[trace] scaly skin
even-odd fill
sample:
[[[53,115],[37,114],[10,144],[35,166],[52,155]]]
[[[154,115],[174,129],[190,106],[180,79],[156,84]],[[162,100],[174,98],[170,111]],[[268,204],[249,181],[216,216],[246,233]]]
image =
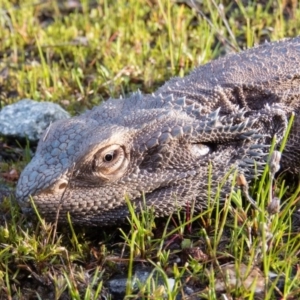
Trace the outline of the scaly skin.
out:
[[[173,78],[152,95],[144,95],[136,93],[126,99],[111,99],[94,109],[74,118],[54,123],[40,140],[35,156],[22,173],[17,188],[17,198],[24,212],[28,213],[32,211],[28,198],[31,194],[41,214],[49,220],[54,220],[58,209],[60,222],[66,222],[66,213],[70,212],[74,223],[98,226],[121,222],[129,213],[124,199],[127,195],[139,210],[145,192],[146,205],[154,207],[157,215],[167,215],[177,208],[195,205],[196,211],[206,207],[208,201],[214,199],[219,183],[224,182],[219,199],[222,203],[231,188],[232,174],[223,179],[230,169],[240,171],[249,182],[264,169],[272,138],[276,134],[279,143],[286,130],[288,118],[292,112],[296,112],[296,118],[289,141],[281,161],[282,168],[293,173],[299,173],[299,121],[297,117],[300,104],[300,37],[296,38],[267,44],[236,54],[227,56],[195,69],[191,74],[183,78]]]

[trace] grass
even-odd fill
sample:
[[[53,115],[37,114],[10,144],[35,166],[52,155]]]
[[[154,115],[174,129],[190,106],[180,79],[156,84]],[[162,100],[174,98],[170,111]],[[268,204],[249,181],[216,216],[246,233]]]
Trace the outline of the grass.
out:
[[[184,299],[193,296],[197,299],[271,299],[297,299],[300,290],[299,257],[299,236],[292,233],[291,212],[299,197],[299,188],[292,194],[288,194],[291,183],[279,178],[274,184],[267,170],[262,180],[250,189],[252,196],[259,206],[260,211],[242,202],[241,191],[232,192],[224,207],[210,207],[199,215],[179,214],[166,220],[156,220],[150,210],[137,216],[131,207],[131,218],[128,225],[121,228],[104,229],[96,233],[80,228],[57,228],[41,219],[37,223],[24,219],[13,199],[7,197],[1,205],[2,216],[0,223],[0,299],[93,299],[110,298],[107,286],[108,280],[116,274],[125,274],[129,279],[125,287],[126,299],[175,299],[180,294]],[[139,89],[147,93],[153,91],[171,76],[184,76],[194,67],[226,53],[233,52],[266,40],[277,40],[284,37],[297,35],[300,27],[300,9],[297,1],[252,1],[248,4],[244,1],[173,1],[169,0],[87,1],[20,1],[0,0],[0,102],[2,106],[15,102],[26,97],[41,101],[47,100],[59,103],[74,115],[94,106],[109,97],[125,96],[130,92]],[[23,147],[2,139],[0,153],[5,159],[0,162],[1,184],[14,186],[13,178],[2,175],[16,169],[18,174],[30,159],[29,145]],[[242,282],[253,275],[254,266],[260,269],[259,279],[253,279],[254,285],[264,283],[268,287],[259,295],[254,293],[254,289],[244,284],[230,283],[230,268]],[[286,200],[280,212],[270,216],[266,207],[270,197],[270,187],[274,186],[275,195]],[[145,265],[152,271],[146,282],[133,284],[135,270]],[[270,280],[270,271],[279,275]],[[224,291],[217,291],[222,284]],[[172,289],[170,279],[174,280]]]

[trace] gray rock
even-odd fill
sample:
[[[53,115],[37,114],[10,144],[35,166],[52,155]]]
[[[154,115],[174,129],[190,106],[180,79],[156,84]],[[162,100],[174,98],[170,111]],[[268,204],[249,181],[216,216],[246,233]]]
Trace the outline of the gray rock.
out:
[[[38,102],[28,99],[23,99],[18,102],[11,105],[5,106],[0,112],[0,135],[22,139],[27,138],[31,141],[38,141],[41,135],[51,122],[62,119],[65,119],[70,117],[69,113],[67,112],[58,105],[50,102]]]
[[[146,282],[151,276],[155,280],[156,284],[166,287],[166,285],[161,275],[159,275],[155,270],[154,274],[150,268],[139,268],[135,270],[135,271],[133,276],[131,280],[131,287],[133,293],[138,293],[140,287],[146,284]],[[126,275],[117,275],[108,281],[108,288],[114,299],[123,299],[125,295],[126,291],[127,277]],[[172,278],[167,278],[168,286],[172,290],[176,281]]]

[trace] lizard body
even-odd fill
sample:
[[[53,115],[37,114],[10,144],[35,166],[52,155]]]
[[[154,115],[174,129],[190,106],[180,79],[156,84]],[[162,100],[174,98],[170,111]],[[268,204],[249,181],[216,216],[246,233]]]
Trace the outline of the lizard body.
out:
[[[60,222],[66,221],[66,213],[70,212],[74,223],[93,225],[105,225],[119,222],[128,216],[126,195],[138,208],[145,194],[146,205],[154,207],[157,215],[167,215],[179,207],[195,205],[196,211],[205,208],[208,201],[214,198],[222,181],[219,199],[222,203],[230,191],[232,176],[224,179],[229,170],[238,170],[250,181],[262,172],[266,163],[272,138],[276,134],[279,144],[284,134],[292,111],[297,115],[281,161],[282,169],[292,173],[299,173],[300,159],[299,143],[300,137],[299,109],[300,105],[300,37],[266,44],[238,53],[229,55],[197,68],[184,78],[173,78],[151,95],[143,95],[138,92],[125,99],[112,99],[79,116],[52,124],[40,140],[35,156],[22,173],[17,186],[17,198],[24,212],[32,212],[28,197],[31,195],[40,212],[49,220],[54,220],[58,209]]]

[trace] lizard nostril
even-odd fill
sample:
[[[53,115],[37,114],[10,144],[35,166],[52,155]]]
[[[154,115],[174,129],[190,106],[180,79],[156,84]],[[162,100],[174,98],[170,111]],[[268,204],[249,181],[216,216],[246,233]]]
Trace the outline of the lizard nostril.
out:
[[[61,189],[65,189],[67,187],[67,183],[63,183],[59,185],[58,188]]]

